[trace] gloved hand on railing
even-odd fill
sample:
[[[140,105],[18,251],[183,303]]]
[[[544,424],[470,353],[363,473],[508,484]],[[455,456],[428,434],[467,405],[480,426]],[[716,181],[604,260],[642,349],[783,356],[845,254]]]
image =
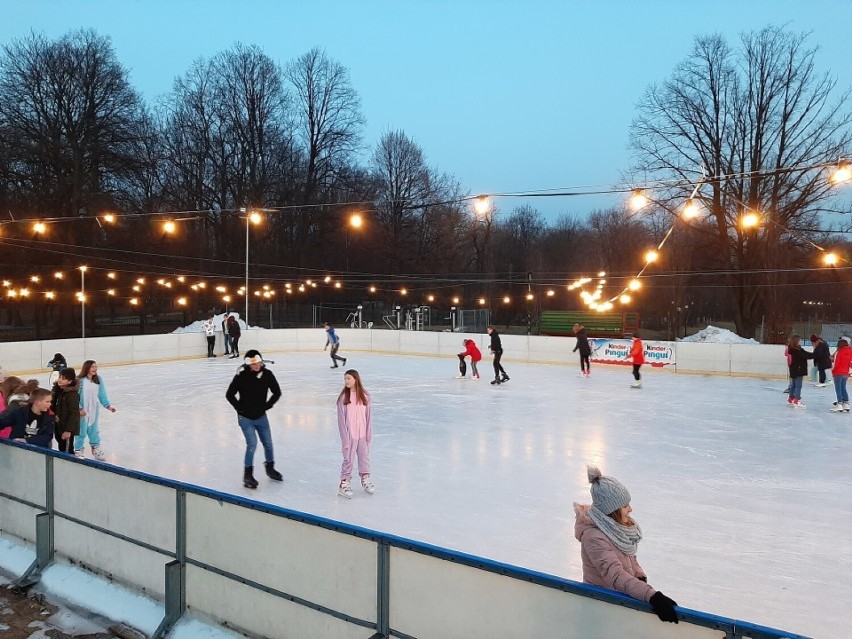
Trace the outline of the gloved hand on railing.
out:
[[[653,611],[661,621],[678,623],[678,618],[675,610],[676,602],[665,595],[662,592],[658,591],[651,597],[649,602]]]

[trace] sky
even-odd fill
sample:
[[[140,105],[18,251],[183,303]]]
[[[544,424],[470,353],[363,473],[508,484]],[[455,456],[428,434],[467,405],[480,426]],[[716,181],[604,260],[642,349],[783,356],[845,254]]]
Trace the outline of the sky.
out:
[[[212,56],[238,42],[257,45],[282,65],[318,45],[349,69],[367,120],[363,142],[363,163],[384,132],[401,129],[422,147],[430,165],[455,176],[470,193],[514,192],[616,184],[631,164],[627,143],[635,106],[649,85],[666,79],[691,50],[695,36],[719,32],[734,44],[741,33],[774,24],[811,34],[810,44],[819,46],[818,67],[837,76],[839,89],[852,90],[852,2],[845,0],[778,0],[691,2],[670,0],[583,2],[437,0],[428,2],[329,2],[150,0],[141,1],[87,0],[0,0],[0,45],[35,31],[52,38],[78,28],[90,28],[111,37],[118,57],[129,70],[132,82],[151,103],[170,90],[175,77],[182,75],[196,58]],[[531,201],[551,222],[564,213],[584,217],[590,210],[617,204],[613,195],[540,199]],[[507,199],[496,204],[507,210],[523,202]]]

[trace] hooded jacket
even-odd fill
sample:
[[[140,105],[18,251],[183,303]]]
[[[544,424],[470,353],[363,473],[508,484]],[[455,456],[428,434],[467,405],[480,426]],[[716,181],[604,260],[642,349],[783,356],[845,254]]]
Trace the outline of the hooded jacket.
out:
[[[632,345],[629,353],[629,357],[634,365],[640,365],[645,363],[644,352],[644,347],[641,338],[635,338]]]
[[[589,504],[575,504],[575,537],[581,544],[581,556],[583,568],[583,582],[617,591],[647,603],[656,591],[646,581],[646,574],[639,564],[635,555],[627,555],[619,550],[612,542],[594,523],[588,514]]]
[[[479,362],[482,358],[481,352],[476,345],[474,341],[469,339],[465,345],[465,350],[463,354],[465,356],[470,355],[472,362]]]
[[[55,416],[57,433],[70,432],[72,436],[79,436],[80,412],[79,406],[80,402],[78,381],[74,380],[64,388],[60,387],[59,384],[55,384],[52,390],[51,409]]]
[[[226,391],[226,398],[239,414],[249,419],[258,419],[277,402],[281,395],[280,387],[272,371],[263,366],[259,372],[252,371],[248,365],[242,365]]]
[[[843,346],[836,351],[834,359],[834,365],[832,369],[832,376],[841,376],[850,374],[850,365],[852,365],[852,347],[848,346]]]
[[[789,351],[790,357],[789,372],[791,378],[802,377],[806,376],[808,367],[807,361],[814,358],[813,353],[806,351],[802,347],[795,348],[790,346]]]
[[[591,348],[586,333],[585,328],[581,328],[576,334],[576,345],[572,352],[579,350],[581,356],[588,357],[591,355]]]
[[[819,370],[825,370],[830,369],[832,365],[829,346],[825,341],[820,340],[814,344],[813,353],[814,362]]]

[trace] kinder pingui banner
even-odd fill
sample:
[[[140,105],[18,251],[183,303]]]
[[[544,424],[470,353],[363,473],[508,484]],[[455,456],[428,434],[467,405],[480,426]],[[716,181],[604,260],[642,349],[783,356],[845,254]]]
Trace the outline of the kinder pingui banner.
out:
[[[632,344],[632,340],[620,339],[592,338],[589,342],[592,352],[590,357],[591,361],[599,363],[629,365],[633,364],[628,357]],[[674,344],[670,342],[643,341],[645,363],[654,367],[664,367],[675,363],[674,352]]]

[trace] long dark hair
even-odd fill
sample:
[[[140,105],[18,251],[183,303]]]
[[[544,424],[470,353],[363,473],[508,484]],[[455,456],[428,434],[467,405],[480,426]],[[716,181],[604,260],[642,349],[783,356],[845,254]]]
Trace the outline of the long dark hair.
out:
[[[96,363],[95,360],[85,360],[82,365],[77,379],[82,379],[87,377],[92,366]],[[97,384],[100,384],[100,377],[96,374],[92,376],[91,381]]]
[[[357,370],[353,369],[345,371],[344,375],[349,375],[353,377],[355,381],[354,389],[358,400],[361,404],[366,405],[368,402],[369,395],[364,388],[361,381],[360,375]],[[339,398],[343,397],[343,404],[347,405],[351,403],[351,389],[344,385],[344,387],[339,397]]]

